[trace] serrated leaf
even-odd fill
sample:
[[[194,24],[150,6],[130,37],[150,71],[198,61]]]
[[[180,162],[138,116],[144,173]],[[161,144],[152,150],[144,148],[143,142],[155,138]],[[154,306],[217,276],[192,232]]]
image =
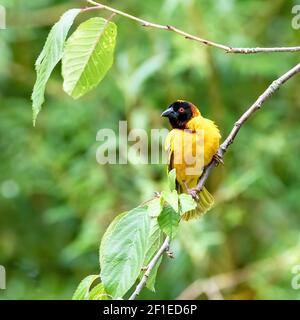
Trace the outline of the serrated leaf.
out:
[[[151,219],[149,236],[148,247],[146,252],[145,259],[143,265],[144,266],[146,267],[149,263],[160,247],[162,243],[162,232],[158,224],[157,219],[153,218],[154,219]],[[160,258],[151,272],[146,283],[147,288],[152,291],[155,291],[155,282],[158,269],[162,259]],[[145,272],[141,272],[139,279],[140,277],[140,280],[143,276]]]
[[[39,112],[44,101],[44,95],[47,82],[53,70],[62,57],[64,45],[68,32],[72,25],[76,16],[80,13],[81,9],[71,9],[64,13],[60,19],[52,28],[48,36],[44,46],[35,64],[37,76],[35,84],[33,90],[31,98],[33,102],[32,106],[33,110],[33,125],[35,125],[36,119]]]
[[[161,198],[155,198],[149,202],[147,206],[148,212],[150,216],[151,217],[155,217],[159,216],[160,213],[162,209],[162,203]]]
[[[179,211],[178,200],[179,200],[177,191],[175,190],[171,191],[173,192],[164,191],[162,192],[161,197],[177,212]]]
[[[76,99],[85,94],[99,84],[113,64],[113,57],[116,40],[117,31],[117,27],[114,23],[99,17],[94,17],[80,24],[76,31],[67,40],[62,61],[62,73],[64,80],[63,87],[65,92]]]
[[[88,300],[111,300],[111,298],[106,292],[103,284],[101,283],[99,283],[91,290],[88,296]]]
[[[89,293],[90,288],[95,280],[99,278],[99,275],[89,275],[81,281],[73,295],[72,300],[84,300],[88,299]]]
[[[148,247],[148,237],[150,229],[150,218],[147,209],[142,207],[138,207],[128,212],[124,213],[116,219],[108,229],[105,234],[101,242],[100,249],[100,263],[101,271],[100,275],[107,293],[113,296],[113,298],[122,297],[131,287],[139,276],[145,257],[146,251]]]
[[[171,169],[173,170],[169,171],[168,176],[168,183],[170,191],[172,191],[176,189],[176,169]]]
[[[180,214],[182,215],[187,212],[192,210],[196,209],[197,205],[196,201],[195,201],[191,195],[183,193],[179,195],[180,210]]]
[[[180,219],[180,217],[179,213],[174,210],[170,205],[166,205],[163,209],[160,215],[157,220],[160,227],[163,232],[171,238],[172,238],[176,235]]]
[[[124,212],[115,217],[114,219],[108,227],[105,232],[101,240],[101,243],[103,242],[103,243],[108,241],[107,238],[108,238],[113,234],[118,223],[120,219],[128,213],[128,211]],[[101,244],[100,245],[100,252],[101,250]]]

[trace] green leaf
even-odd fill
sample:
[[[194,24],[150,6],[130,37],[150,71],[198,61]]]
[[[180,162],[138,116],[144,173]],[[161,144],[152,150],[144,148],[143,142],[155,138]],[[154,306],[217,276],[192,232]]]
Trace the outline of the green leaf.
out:
[[[161,197],[169,204],[170,204],[173,209],[174,209],[177,213],[179,209],[178,204],[178,200],[179,200],[177,191],[175,190],[171,191],[173,192],[168,192],[164,191],[162,192]]]
[[[179,213],[174,210],[170,205],[166,205],[163,209],[159,217],[158,218],[158,223],[162,231],[166,234],[171,238],[172,238],[176,235],[180,219],[180,217]]]
[[[35,125],[36,119],[39,112],[44,101],[44,95],[47,82],[53,70],[57,64],[61,59],[63,55],[63,50],[65,41],[69,30],[73,24],[74,20],[81,10],[79,9],[71,9],[64,13],[60,19],[52,28],[48,36],[44,46],[35,64],[37,76],[35,84],[33,90],[31,98],[33,102],[32,106],[33,110],[33,125]]]
[[[171,169],[173,170],[169,171],[168,176],[168,183],[170,191],[172,191],[176,189],[176,169]]]
[[[146,252],[145,259],[143,265],[144,266],[146,267],[149,263],[160,247],[162,243],[162,233],[156,218],[153,218],[152,220],[151,218],[150,229],[148,247]],[[160,258],[153,269],[152,270],[148,279],[146,283],[147,288],[152,291],[155,291],[155,282],[158,269],[162,259]],[[139,278],[141,279],[144,274],[142,271]]]
[[[73,295],[72,300],[87,300],[89,295],[89,292],[90,288],[95,280],[99,278],[99,275],[89,275],[81,281]]]
[[[182,215],[187,212],[193,210],[197,207],[197,203],[195,201],[192,197],[191,195],[183,193],[179,195],[180,210],[180,214]]]
[[[108,241],[107,239],[115,232],[115,228],[118,224],[119,220],[123,218],[128,213],[127,211],[118,215],[111,223],[106,230],[101,240],[101,243],[106,243]],[[101,244],[100,245],[100,260],[101,258]]]
[[[91,290],[88,296],[88,300],[111,300],[111,298],[106,292],[103,284],[101,283],[99,283]]]
[[[98,85],[113,64],[113,57],[116,40],[117,31],[117,27],[114,23],[99,17],[94,17],[80,24],[76,31],[67,40],[62,61],[62,73],[64,80],[63,86],[66,93],[76,99],[80,97]]]
[[[107,230],[101,242],[100,251],[100,261],[101,271],[100,276],[108,294],[112,295],[113,298],[122,297],[131,287],[139,276],[145,257],[146,251],[148,247],[148,237],[150,229],[150,218],[146,208],[138,207],[117,217],[116,219]]]
[[[152,217],[158,217],[162,210],[162,199],[160,198],[155,198],[149,202],[147,206],[148,212],[151,218]]]

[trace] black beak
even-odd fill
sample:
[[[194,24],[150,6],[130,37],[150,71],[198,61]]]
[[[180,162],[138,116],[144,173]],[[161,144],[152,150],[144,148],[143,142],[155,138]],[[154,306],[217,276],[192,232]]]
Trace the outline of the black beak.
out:
[[[164,111],[161,115],[161,117],[168,117],[171,113],[175,112],[174,111],[172,107],[170,107]]]

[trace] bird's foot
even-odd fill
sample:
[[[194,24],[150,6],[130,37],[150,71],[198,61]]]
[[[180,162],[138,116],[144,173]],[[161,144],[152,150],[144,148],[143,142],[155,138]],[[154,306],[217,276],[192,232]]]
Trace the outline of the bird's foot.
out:
[[[154,197],[156,198],[160,198],[161,194],[160,192],[156,191],[154,193]]]
[[[186,193],[187,193],[193,197],[193,199],[197,201],[198,199],[198,193],[199,191],[195,188],[190,189],[185,181],[183,182],[186,189]]]
[[[187,193],[191,195],[192,196],[194,200],[198,200],[198,192],[199,192],[198,190],[194,188],[195,189],[187,189]]]
[[[224,161],[222,156],[217,153],[213,156],[213,158],[216,162],[216,166],[220,164],[224,165]]]

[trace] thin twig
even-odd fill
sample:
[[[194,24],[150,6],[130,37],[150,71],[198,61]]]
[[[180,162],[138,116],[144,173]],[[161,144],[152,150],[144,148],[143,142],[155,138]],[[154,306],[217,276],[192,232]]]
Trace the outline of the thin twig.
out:
[[[241,127],[250,117],[254,112],[261,108],[262,104],[280,88],[284,83],[300,71],[300,63],[299,63],[272,83],[259,97],[248,109],[239,119],[235,124],[229,135],[221,145],[217,153],[220,158],[224,155],[228,148],[233,142]],[[137,286],[134,292],[130,297],[129,300],[134,300],[138,295],[144,286],[145,286],[151,272],[155,266],[161,256],[164,252],[168,250],[170,243],[169,237],[167,237],[162,245],[147,267],[147,269],[143,277]],[[201,190],[207,179],[213,169],[217,164],[217,160],[213,159],[211,163],[207,166],[202,175],[196,188],[198,192]]]
[[[269,47],[263,48],[259,47],[253,48],[237,48],[225,45],[202,38],[188,33],[173,26],[154,23],[148,21],[124,12],[111,7],[91,0],[86,1],[94,7],[88,7],[82,10],[83,12],[87,11],[98,10],[106,10],[135,21],[139,22],[143,27],[154,28],[169,31],[171,31],[180,35],[187,39],[195,41],[205,45],[215,47],[221,49],[227,53],[246,54],[262,53],[279,52],[296,52],[300,51],[300,46],[290,47]]]
[[[168,237],[166,237],[165,241],[152,259],[148,265],[144,274],[141,280],[137,286],[135,290],[130,297],[129,300],[135,300],[145,285],[149,277],[151,272],[164,252],[169,250],[170,242],[170,238]]]
[[[294,67],[281,76],[276,80],[272,82],[269,86],[259,97],[247,110],[239,119],[234,125],[234,126],[230,133],[222,144],[217,152],[217,156],[222,157],[226,153],[227,149],[233,142],[241,127],[251,116],[254,112],[260,109],[263,103],[279,89],[281,85],[282,85],[288,80],[300,71],[300,63]],[[213,159],[209,165],[205,169],[196,187],[196,191],[200,192],[212,170],[217,164],[217,160]]]

